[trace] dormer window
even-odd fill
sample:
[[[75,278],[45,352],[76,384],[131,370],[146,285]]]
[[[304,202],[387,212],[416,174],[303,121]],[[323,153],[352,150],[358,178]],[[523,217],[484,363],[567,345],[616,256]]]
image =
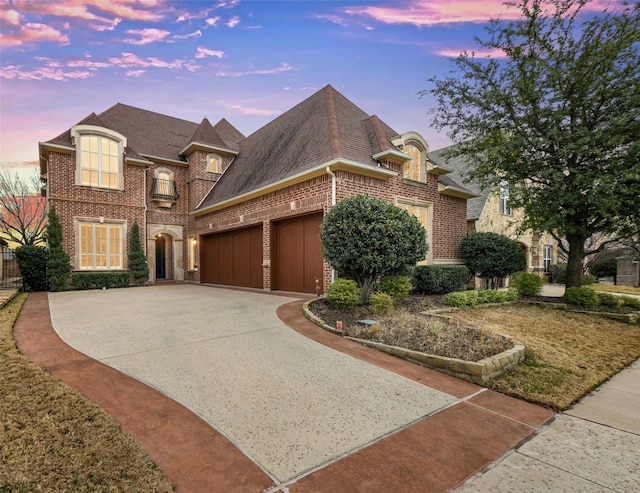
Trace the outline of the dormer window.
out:
[[[423,155],[423,151],[415,145],[411,144],[405,144],[403,148],[403,153],[409,155],[412,159],[404,163],[403,178],[411,180],[425,182],[425,173],[423,162],[424,162]]]
[[[221,174],[222,172],[222,159],[220,155],[214,154],[207,154],[207,172]]]
[[[72,138],[76,148],[76,184],[89,187],[116,190],[123,190],[123,157],[127,139],[119,133],[100,127],[85,125],[78,125],[71,130]]]
[[[501,181],[499,189],[499,210],[500,214],[507,215],[512,215],[512,210],[509,204],[509,187],[507,181]]]

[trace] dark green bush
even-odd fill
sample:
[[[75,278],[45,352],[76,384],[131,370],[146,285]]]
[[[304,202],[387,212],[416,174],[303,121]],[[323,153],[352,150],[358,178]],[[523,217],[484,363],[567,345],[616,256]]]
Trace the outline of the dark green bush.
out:
[[[62,245],[63,237],[63,230],[57,213],[54,206],[51,206],[48,216],[48,221],[46,234],[50,250],[47,265],[47,278],[51,291],[63,291],[67,289],[71,272],[71,264],[69,255],[66,253]]]
[[[543,279],[535,274],[526,272],[517,272],[512,276],[511,285],[514,289],[516,289],[520,297],[533,297],[541,294],[543,286]]]
[[[414,291],[418,294],[444,294],[456,291],[464,290],[464,285],[470,275],[468,269],[463,265],[419,265],[414,268],[413,279]]]
[[[585,307],[593,308],[598,306],[598,294],[593,289],[586,287],[570,287],[566,289],[564,296],[564,300],[569,303]]]
[[[45,247],[29,245],[18,247],[15,252],[18,267],[23,279],[23,290],[32,292],[41,291],[46,291],[50,288],[47,279],[47,262],[49,258],[49,253]]]
[[[333,281],[328,287],[326,297],[329,304],[338,309],[345,309],[353,307],[359,303],[360,295],[360,289],[355,281],[347,279],[339,278]]]
[[[445,295],[442,299],[442,303],[449,306],[466,307],[474,306],[478,304],[491,303],[499,303],[517,300],[518,295],[516,290],[499,291],[495,290],[482,290],[478,291],[452,292]]]
[[[72,275],[71,284],[79,289],[121,288],[130,286],[130,272],[77,272]]]
[[[471,273],[485,280],[485,286],[497,289],[498,280],[526,268],[526,257],[518,242],[506,236],[490,232],[472,232],[462,240],[461,248],[465,263]]]
[[[128,258],[128,265],[132,279],[136,285],[140,286],[146,284],[149,278],[149,270],[146,258],[140,242],[140,238],[139,227],[136,221],[133,222],[130,237],[130,252]]]
[[[631,297],[629,296],[619,296],[622,300],[623,305],[636,310],[640,310],[640,299]],[[599,293],[599,297],[600,295],[602,293]]]
[[[550,280],[552,283],[563,284],[566,282],[566,274],[567,264],[554,264],[550,266]]]
[[[615,256],[615,252],[607,251],[606,250],[606,255],[603,255],[605,252],[599,253],[593,261],[589,268],[590,274],[596,277],[614,277],[614,284],[617,274],[617,260]]]
[[[382,292],[375,292],[370,295],[370,303],[372,312],[377,315],[386,315],[392,312],[394,307],[394,300],[392,296],[386,293]]]
[[[383,279],[377,289],[378,292],[386,294],[390,296],[394,305],[398,305],[407,298],[413,287],[411,282],[411,278],[407,276],[389,276],[384,278]]]
[[[602,292],[598,292],[597,295],[599,304],[612,307],[616,309],[621,308],[625,303],[622,297],[608,293]]]

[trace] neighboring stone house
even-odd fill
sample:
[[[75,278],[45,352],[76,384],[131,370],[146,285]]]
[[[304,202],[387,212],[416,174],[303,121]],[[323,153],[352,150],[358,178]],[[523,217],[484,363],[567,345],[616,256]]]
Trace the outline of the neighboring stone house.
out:
[[[49,202],[55,205],[63,225],[65,248],[71,257],[74,271],[126,270],[129,233],[134,220],[140,225],[153,282],[164,280],[198,282],[300,292],[323,292],[332,279],[332,271],[322,258],[318,228],[325,213],[338,201],[361,192],[379,197],[406,209],[418,217],[427,230],[430,247],[425,263],[461,263],[460,243],[466,232],[466,199],[474,195],[446,175],[446,171],[428,162],[428,144],[415,131],[400,135],[375,116],[369,116],[333,88],[327,86],[246,138],[224,119],[213,126],[206,118],[198,124],[121,104],[117,104],[99,115],[93,114],[50,141],[40,143],[41,166]]]
[[[467,219],[469,231],[492,232],[510,237],[519,243],[525,254],[527,261],[527,270],[542,276],[549,273],[550,266],[558,262],[558,250],[557,241],[548,233],[540,233],[530,230],[520,231],[524,213],[519,209],[512,209],[509,203],[508,189],[500,187],[500,189],[483,189],[476,181],[467,181],[469,167],[471,164],[465,157],[445,158],[444,153],[450,148],[443,148],[429,153],[429,158],[435,163],[441,163],[442,167],[451,171],[450,176],[476,195],[467,202]]]

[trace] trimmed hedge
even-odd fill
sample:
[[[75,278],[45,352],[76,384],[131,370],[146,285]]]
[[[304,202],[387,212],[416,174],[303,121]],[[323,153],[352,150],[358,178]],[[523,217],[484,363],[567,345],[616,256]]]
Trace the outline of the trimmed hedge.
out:
[[[72,275],[71,284],[79,289],[90,289],[113,288],[117,288],[128,287],[130,283],[130,272],[103,272],[99,273],[91,272],[77,272]]]
[[[377,289],[378,293],[383,293],[390,296],[394,305],[398,305],[402,303],[402,301],[406,299],[413,287],[411,282],[411,278],[407,276],[401,276],[391,276],[383,278]]]
[[[452,292],[447,294],[442,298],[442,303],[446,305],[460,307],[469,307],[485,303],[498,303],[517,300],[518,294],[516,290],[501,291],[493,290],[483,290],[479,291]]]
[[[338,278],[331,283],[327,289],[326,298],[330,305],[338,309],[345,309],[353,307],[359,303],[361,291],[356,282],[350,279]]]
[[[413,274],[413,280],[414,292],[418,294],[444,294],[464,290],[464,285],[467,281],[470,275],[466,266],[462,265],[419,265],[415,267]]]
[[[49,257],[49,252],[45,247],[29,245],[18,247],[15,252],[18,267],[23,279],[23,290],[33,292],[48,291],[49,287],[47,276],[47,264]]]
[[[518,272],[512,275],[511,286],[517,290],[520,297],[532,297],[540,295],[542,291],[544,282],[543,279],[535,274],[526,272]]]

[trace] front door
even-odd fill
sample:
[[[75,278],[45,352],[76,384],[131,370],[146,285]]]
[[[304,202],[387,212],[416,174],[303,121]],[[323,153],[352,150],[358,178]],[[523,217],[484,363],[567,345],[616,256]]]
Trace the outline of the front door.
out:
[[[163,235],[159,235],[156,239],[156,280],[162,280],[166,279],[166,239]]]

